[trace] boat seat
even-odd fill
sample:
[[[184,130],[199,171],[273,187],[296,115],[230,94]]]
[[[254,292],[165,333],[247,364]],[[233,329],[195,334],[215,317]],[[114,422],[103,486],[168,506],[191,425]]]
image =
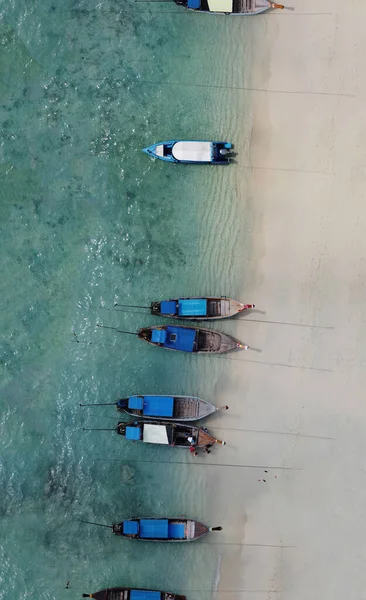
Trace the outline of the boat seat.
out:
[[[193,539],[195,535],[195,523],[196,522],[188,520],[186,525],[187,531],[187,539]]]
[[[248,12],[252,11],[252,10],[255,5],[255,0],[234,0],[233,6],[234,10],[234,12]]]

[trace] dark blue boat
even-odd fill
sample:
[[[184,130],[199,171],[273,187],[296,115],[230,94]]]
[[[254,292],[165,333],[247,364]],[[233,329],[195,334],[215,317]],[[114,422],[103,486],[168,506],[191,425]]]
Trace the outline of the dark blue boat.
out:
[[[175,350],[190,353],[224,353],[236,349],[246,349],[250,348],[239,340],[230,335],[214,331],[210,329],[182,326],[180,325],[162,325],[139,329],[138,337],[155,346],[171,350]]]
[[[112,588],[107,588],[91,594],[82,594],[82,597],[87,598],[91,598],[95,600],[186,600],[186,596],[168,592],[148,590],[144,589],[136,589],[124,587],[114,587]]]
[[[184,320],[214,320],[232,317],[255,307],[255,304],[243,304],[237,301],[227,297],[192,297],[188,298],[179,298],[159,301],[151,303],[151,313],[155,315]]]
[[[156,518],[144,518],[140,519],[127,519],[118,524],[112,526],[115,534],[132,539],[146,541],[181,542],[187,542],[199,539],[205,535],[210,531],[218,531],[222,529],[221,527],[210,528],[204,523],[195,520],[184,518],[166,518],[162,519]]]
[[[160,142],[151,145],[142,150],[150,156],[167,162],[178,163],[201,164],[228,164],[232,158],[233,146],[230,142],[210,141],[195,141],[171,140],[170,141]]]
[[[196,397],[186,396],[172,396],[150,395],[141,396],[139,395],[120,399],[116,404],[117,410],[122,411],[132,416],[143,418],[178,421],[182,422],[189,421],[195,421],[206,417],[219,410],[228,408],[227,406],[221,407],[217,407],[205,400]]]

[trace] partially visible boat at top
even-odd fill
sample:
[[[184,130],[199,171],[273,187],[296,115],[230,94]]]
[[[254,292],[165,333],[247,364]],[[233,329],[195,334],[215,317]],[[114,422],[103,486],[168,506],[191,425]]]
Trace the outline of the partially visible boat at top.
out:
[[[233,146],[230,142],[212,141],[199,141],[170,140],[168,141],[155,143],[143,149],[150,157],[159,159],[167,162],[178,163],[203,164],[228,164],[232,158],[233,150]]]
[[[118,411],[124,412],[132,416],[137,417],[151,419],[160,419],[183,422],[194,421],[207,417],[217,411],[229,408],[226,406],[222,407],[218,407],[207,401],[197,397],[185,396],[139,395],[123,398],[117,401],[116,405]]]
[[[206,13],[247,16],[260,14],[268,10],[280,9],[284,9],[283,4],[278,4],[269,0],[174,0],[176,4],[181,5],[190,10]]]
[[[249,346],[244,344],[239,340],[230,335],[204,328],[192,327],[177,325],[165,325],[161,326],[153,326],[140,329],[137,336],[152,345],[171,350],[176,350],[191,353],[198,353],[219,354],[228,352],[236,349],[243,349],[247,350]]]
[[[96,592],[92,594],[82,594],[82,597],[87,598],[92,598],[95,600],[186,600],[186,596],[169,592],[130,588],[126,587],[115,587],[111,588],[107,588]]]
[[[151,313],[154,315],[185,320],[215,320],[229,318],[239,314],[246,310],[254,309],[255,304],[244,304],[230,298],[224,297],[188,297],[186,298],[171,299],[151,303]]]

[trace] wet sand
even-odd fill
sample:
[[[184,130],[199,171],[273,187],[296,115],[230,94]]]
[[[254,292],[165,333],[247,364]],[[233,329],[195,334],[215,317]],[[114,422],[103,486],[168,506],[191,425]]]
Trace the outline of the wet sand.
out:
[[[296,10],[271,13],[253,22],[253,43],[258,45],[253,55],[250,98],[252,110],[243,123],[242,146],[237,168],[236,190],[251,221],[251,251],[243,263],[244,302],[255,302],[258,310],[236,324],[236,334],[261,352],[249,352],[231,356],[231,377],[217,393],[216,403],[230,405],[230,411],[217,424],[217,433],[227,441],[226,447],[209,460],[237,466],[225,467],[213,466],[209,487],[212,516],[224,526],[218,598],[291,598],[297,600],[364,598],[364,563],[366,556],[366,410],[365,406],[366,354],[366,278],[365,267],[366,243],[366,70],[364,64],[366,44],[366,2],[359,0],[344,2],[333,0],[286,0]]]

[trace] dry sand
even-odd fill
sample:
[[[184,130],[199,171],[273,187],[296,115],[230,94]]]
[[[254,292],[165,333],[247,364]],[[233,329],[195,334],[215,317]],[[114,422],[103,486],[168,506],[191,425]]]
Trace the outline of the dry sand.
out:
[[[366,596],[366,268],[366,0],[285,0],[296,10],[253,17],[253,58],[251,87],[261,91],[250,92],[252,115],[243,125],[243,147],[248,151],[240,156],[237,172],[237,190],[252,219],[252,250],[249,263],[242,266],[246,276],[245,301],[254,301],[259,310],[237,325],[237,334],[262,352],[249,352],[230,362],[231,380],[218,392],[217,404],[229,403],[231,411],[215,426],[229,444],[217,456],[222,463],[245,465],[249,468],[212,467],[212,515],[224,525],[222,555],[218,598],[291,598],[295,600],[363,600]]]

